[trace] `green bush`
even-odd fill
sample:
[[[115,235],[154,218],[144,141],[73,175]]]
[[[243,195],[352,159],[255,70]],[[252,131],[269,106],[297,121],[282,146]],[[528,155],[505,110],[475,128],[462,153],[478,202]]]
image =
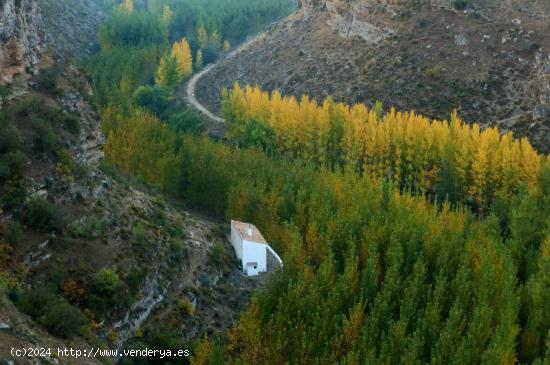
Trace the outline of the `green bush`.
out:
[[[7,225],[7,227],[4,237],[5,235],[5,240],[13,246],[16,246],[22,241],[23,237],[23,232],[19,224],[12,222]]]
[[[18,178],[21,174],[26,158],[25,154],[17,149],[16,151],[8,153],[4,155],[0,155],[0,183]]]
[[[39,287],[25,291],[21,293],[15,293],[12,298],[20,309],[25,313],[36,319],[44,315],[49,307],[53,305],[57,299],[55,294],[50,290],[48,288],[39,286]]]
[[[49,308],[46,312],[42,324],[53,334],[66,338],[70,338],[78,334],[84,325],[86,325],[88,321],[81,311],[64,301],[60,301]]]
[[[53,231],[58,232],[62,230],[63,224],[63,217],[61,211],[54,205],[42,198],[37,197],[32,199],[27,203],[26,210],[26,215],[25,220],[28,225],[38,231],[45,232],[51,232]]]
[[[60,74],[60,70],[59,67],[52,67],[52,68],[41,70],[38,81],[38,87],[42,90],[50,93],[54,95],[60,95],[61,91],[58,87],[57,81]]]
[[[145,227],[142,223],[138,223],[132,230],[132,245],[137,254],[143,256],[148,254],[152,248],[152,246],[149,237],[149,233]]]
[[[10,124],[6,126],[0,126],[0,153],[4,153],[14,151],[18,149],[21,144],[21,139],[16,127]]]
[[[220,243],[215,243],[217,244],[214,244],[211,250],[210,255],[211,260],[217,265],[221,265],[224,261],[226,256],[226,250],[224,245]]]
[[[453,5],[455,9],[460,10],[465,10],[467,6],[469,6],[471,2],[470,0],[453,0]]]
[[[58,144],[58,141],[55,133],[51,125],[48,121],[41,119],[33,119],[31,122],[31,126],[34,132],[33,138],[34,146],[35,150],[39,152],[45,153],[49,153],[54,152]]]
[[[117,290],[121,288],[122,282],[119,277],[119,276],[114,270],[105,268],[99,271],[95,276],[94,281],[94,287],[97,292],[101,295],[109,298],[113,296]]]
[[[21,205],[25,201],[27,196],[27,192],[25,187],[23,181],[19,179],[12,179],[8,180],[0,190],[0,206],[5,208],[12,209],[17,207]]]
[[[80,119],[76,116],[71,114],[65,113],[64,116],[63,120],[63,124],[66,130],[70,133],[74,135],[78,135],[80,132]]]

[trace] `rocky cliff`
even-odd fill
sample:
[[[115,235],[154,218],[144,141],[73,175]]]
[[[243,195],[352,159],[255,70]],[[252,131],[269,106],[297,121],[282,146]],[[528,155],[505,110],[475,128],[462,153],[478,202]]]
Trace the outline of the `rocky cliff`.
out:
[[[89,0],[74,0],[70,1],[58,0],[0,0],[0,84],[11,84],[17,76],[25,78],[29,75],[37,73],[41,59],[41,54],[49,49],[56,60],[60,60],[73,58],[80,59],[90,56],[96,50],[98,29],[106,14],[99,1]]]
[[[33,0],[0,0],[0,84],[4,84],[11,83],[16,75],[22,75],[26,73],[36,73],[38,65],[40,61],[40,54],[42,50],[41,42],[42,28],[42,20],[37,1]]]

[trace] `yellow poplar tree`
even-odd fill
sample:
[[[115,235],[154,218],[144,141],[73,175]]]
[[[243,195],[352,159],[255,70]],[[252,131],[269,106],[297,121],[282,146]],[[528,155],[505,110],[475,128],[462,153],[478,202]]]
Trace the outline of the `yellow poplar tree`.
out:
[[[209,39],[207,31],[204,25],[205,24],[201,22],[198,27],[197,30],[197,38],[202,49],[203,48],[207,48]]]
[[[216,30],[214,30],[211,34],[209,38],[208,44],[213,48],[216,49],[220,49],[221,47],[221,37],[220,33]]]
[[[227,40],[225,40],[223,44],[223,48],[224,52],[228,52],[231,48],[230,42]]]
[[[172,51],[171,55],[176,58],[178,66],[178,70],[181,76],[185,78],[192,74],[193,67],[193,63],[192,56],[189,44],[187,40],[184,38],[179,42],[173,43]]]
[[[173,12],[167,4],[163,9],[163,14],[162,19],[163,23],[167,26],[169,26],[172,20],[173,16]]]
[[[196,53],[195,61],[195,65],[196,69],[198,69],[202,68],[204,64],[203,53],[201,49],[199,49]]]

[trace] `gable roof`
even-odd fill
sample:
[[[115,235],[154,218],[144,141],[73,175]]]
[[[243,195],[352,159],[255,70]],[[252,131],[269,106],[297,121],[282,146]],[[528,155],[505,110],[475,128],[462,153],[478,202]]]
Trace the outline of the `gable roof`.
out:
[[[267,244],[267,242],[262,235],[258,228],[252,224],[241,222],[232,219],[231,224],[235,226],[239,234],[243,240],[245,240],[261,244]],[[249,225],[252,229],[252,235],[248,235],[248,229]]]

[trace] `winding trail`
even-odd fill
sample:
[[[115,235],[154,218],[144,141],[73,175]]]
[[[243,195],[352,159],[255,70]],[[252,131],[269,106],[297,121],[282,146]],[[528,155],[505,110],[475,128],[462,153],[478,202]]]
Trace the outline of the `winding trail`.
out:
[[[262,32],[245,42],[222,58],[215,63],[209,65],[192,77],[188,82],[186,87],[185,98],[189,104],[190,104],[199,111],[215,122],[225,123],[224,119],[214,114],[205,106],[199,102],[195,95],[196,86],[200,79],[218,65],[224,61],[234,57],[246,49],[252,44],[261,39],[265,36],[266,32]]]

